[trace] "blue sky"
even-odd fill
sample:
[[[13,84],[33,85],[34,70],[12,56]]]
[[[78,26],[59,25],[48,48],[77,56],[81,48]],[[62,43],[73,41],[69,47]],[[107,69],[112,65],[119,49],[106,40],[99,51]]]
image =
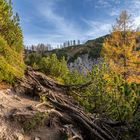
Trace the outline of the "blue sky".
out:
[[[80,39],[81,41],[85,41],[89,39],[93,39],[100,36],[107,34],[111,28],[111,27],[122,10],[127,10],[131,15],[132,13],[133,20],[136,26],[140,26],[140,0],[13,0],[14,12],[18,12],[20,16],[20,21],[24,36],[24,44],[27,45],[42,43],[46,44],[49,43],[55,46],[68,40],[74,40]]]

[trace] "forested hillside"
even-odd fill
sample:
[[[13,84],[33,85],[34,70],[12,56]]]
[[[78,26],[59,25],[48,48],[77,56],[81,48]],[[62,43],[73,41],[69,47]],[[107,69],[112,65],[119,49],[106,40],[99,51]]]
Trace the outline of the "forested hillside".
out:
[[[68,62],[72,62],[79,56],[83,54],[89,54],[89,57],[93,59],[96,58],[100,57],[100,53],[104,40],[108,35],[105,36],[101,37],[100,37],[96,39],[92,40],[90,40],[86,42],[83,44],[78,45],[74,45],[67,47],[65,47],[61,49],[54,49],[49,51],[45,51],[44,50],[43,55],[47,55],[45,56],[52,54],[56,53],[54,54],[56,54],[58,58],[60,58],[64,56],[67,60]],[[32,52],[31,50],[32,48],[28,50],[26,50],[27,55],[31,53]]]
[[[92,40],[89,40],[82,44],[78,45],[74,45],[67,47],[65,47],[61,49],[54,49],[49,51],[47,50],[43,51],[43,55],[44,55],[48,56],[46,55],[54,54],[54,53],[59,57],[57,58],[61,58],[63,55],[68,61],[69,62],[73,62],[75,59],[83,54],[88,54],[89,56],[89,58],[95,59],[101,56],[101,52],[103,45],[104,42],[106,38],[107,38],[111,35],[106,35]],[[137,32],[135,38],[136,36],[136,47],[138,51],[140,47],[140,33],[139,31],[135,31]],[[30,50],[26,50],[27,48],[24,49],[28,52],[26,53],[30,54],[32,52],[32,48],[28,49]]]
[[[79,105],[84,106],[85,110],[91,113],[96,113],[102,118],[106,117],[112,120],[121,122],[122,124],[127,122],[131,126],[125,126],[126,131],[122,135],[123,139],[132,139],[137,136],[137,132],[130,132],[133,130],[138,131],[139,127],[139,111],[140,77],[140,62],[139,41],[139,32],[135,31],[131,29],[129,16],[127,12],[123,11],[120,16],[117,20],[116,24],[113,26],[111,34],[94,40],[88,41],[83,45],[77,46],[71,46],[63,49],[50,51],[51,52],[45,52],[43,56],[38,53],[33,53],[29,54],[28,59],[26,59],[26,63],[32,66],[36,70],[38,70],[58,80],[62,84],[70,85],[77,84],[82,84],[90,82],[92,83],[82,89],[74,90],[70,91],[70,95],[77,101]],[[77,70],[70,71],[67,67],[67,62],[64,57],[68,58],[68,62],[86,53],[93,59],[98,59],[96,58],[103,57],[102,61],[92,66],[92,70],[88,71],[88,68],[85,75],[84,71],[79,73]]]
[[[87,41],[85,44],[74,46],[70,46],[66,48],[49,51],[40,52],[34,51],[26,51],[24,55],[23,42],[23,37],[18,14],[13,15],[12,5],[11,1],[4,0],[0,0],[0,86],[4,82],[5,84],[10,85],[0,89],[0,139],[4,140],[74,140],[139,140],[140,138],[140,51],[139,47],[140,39],[139,40],[140,33],[131,26],[132,22],[130,16],[126,11],[122,11],[112,28],[110,34],[96,39]],[[68,67],[68,63],[73,62],[79,57],[84,55],[88,53],[88,58],[92,61],[96,59],[101,58],[99,62],[93,64],[90,69],[83,69],[79,72],[76,68],[72,70]]]
[[[102,53],[103,45],[106,39],[110,37],[110,35],[106,35],[95,39],[86,41],[84,44],[77,45],[61,48],[63,49],[54,49],[49,51],[44,49],[40,47],[40,50],[43,50],[41,51],[32,51],[32,48],[28,49],[30,50],[25,50],[26,54],[25,57],[25,61],[27,64],[34,63],[33,61],[34,61],[33,59],[36,59],[33,57],[36,57],[38,59],[43,56],[48,56],[54,54],[60,59],[63,57],[65,57],[65,59],[67,62],[68,66],[71,70],[76,69],[81,72],[81,69],[86,69],[91,70],[93,65],[102,61]],[[140,32],[136,31],[135,36],[135,48],[138,52],[139,51],[140,45]],[[29,59],[32,59],[32,61],[33,62],[29,62]]]

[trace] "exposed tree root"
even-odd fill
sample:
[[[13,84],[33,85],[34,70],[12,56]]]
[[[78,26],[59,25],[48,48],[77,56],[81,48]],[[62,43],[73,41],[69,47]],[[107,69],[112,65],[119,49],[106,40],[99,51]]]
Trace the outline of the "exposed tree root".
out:
[[[71,89],[75,89],[84,88],[88,85],[92,83],[91,81],[85,84],[79,85],[62,85],[55,82],[43,74],[32,70],[27,70],[24,78],[20,79],[17,79],[17,83],[14,87],[14,90],[19,94],[25,94],[31,96],[44,96],[47,98],[47,104],[46,102],[44,102],[36,106],[36,109],[38,109],[42,106],[47,106],[51,108],[51,109],[47,111],[50,115],[52,114],[58,118],[60,123],[72,133],[70,139],[68,140],[91,140],[95,139],[100,140],[118,140],[119,138],[118,134],[116,130],[115,127],[122,125],[122,123],[118,122],[108,122],[102,119],[92,117],[91,113],[90,115],[84,112],[83,108],[79,107],[76,105],[74,100],[68,97],[64,92]],[[74,132],[76,131],[71,127],[67,126],[71,125],[76,128],[77,131],[78,129],[80,133]],[[52,105],[48,104],[49,101]],[[51,119],[53,118],[52,116]]]

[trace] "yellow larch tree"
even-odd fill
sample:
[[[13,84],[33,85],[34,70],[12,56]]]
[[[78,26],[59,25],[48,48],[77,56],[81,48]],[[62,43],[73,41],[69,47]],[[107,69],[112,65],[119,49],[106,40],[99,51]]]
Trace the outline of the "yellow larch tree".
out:
[[[122,11],[118,19],[116,19],[116,24],[113,26],[111,34],[104,42],[103,47],[102,53],[109,63],[109,64],[112,69],[113,70],[122,75],[125,81],[132,82],[140,82],[140,51],[137,50],[136,45],[136,39],[139,33],[134,30],[133,29],[133,25],[130,14],[129,16],[127,12],[128,11]]]

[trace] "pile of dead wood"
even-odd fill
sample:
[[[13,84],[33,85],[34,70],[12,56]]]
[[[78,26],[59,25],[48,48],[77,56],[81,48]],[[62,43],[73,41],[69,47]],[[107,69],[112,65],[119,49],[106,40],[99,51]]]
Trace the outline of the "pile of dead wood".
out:
[[[123,124],[120,122],[114,122],[104,118],[98,118],[92,115],[93,114],[86,113],[82,107],[78,106],[78,105],[74,99],[66,94],[68,90],[69,91],[73,89],[83,88],[92,83],[91,81],[85,84],[79,85],[63,85],[58,83],[53,80],[52,80],[45,75],[39,72],[34,71],[31,69],[27,69],[26,74],[25,72],[25,77],[18,79],[14,87],[15,92],[21,95],[25,94],[29,96],[36,97],[45,96],[47,99],[47,103],[45,102],[41,103],[40,105],[44,104],[48,105],[48,102],[53,106],[53,110],[59,119],[59,123],[61,123],[61,125],[68,126],[73,126],[68,128],[70,129],[70,130],[73,136],[72,136],[71,140],[97,140],[117,140],[121,139],[120,134],[120,126]]]

